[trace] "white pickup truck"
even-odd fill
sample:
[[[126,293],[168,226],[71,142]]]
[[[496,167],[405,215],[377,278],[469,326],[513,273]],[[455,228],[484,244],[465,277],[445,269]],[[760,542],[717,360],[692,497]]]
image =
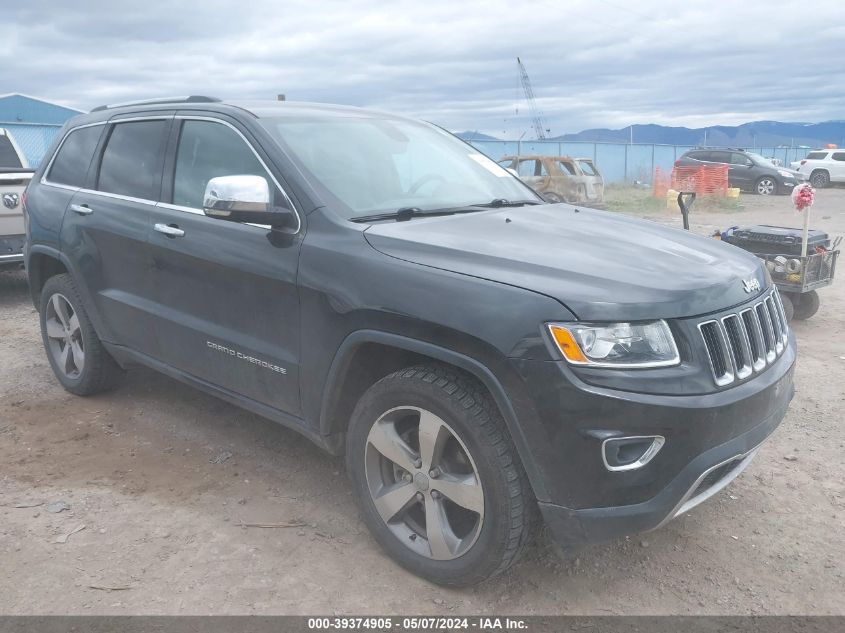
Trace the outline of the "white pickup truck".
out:
[[[0,264],[0,270],[11,268],[20,268],[23,264],[23,246],[25,230],[22,205],[23,193],[34,172],[29,166],[25,156],[11,134],[6,129],[0,128],[0,203]]]

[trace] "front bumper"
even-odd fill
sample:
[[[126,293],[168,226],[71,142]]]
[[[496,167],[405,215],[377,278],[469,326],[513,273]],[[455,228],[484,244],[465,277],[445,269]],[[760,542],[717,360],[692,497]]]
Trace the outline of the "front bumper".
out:
[[[653,529],[701,502],[726,485],[748,465],[757,449],[781,422],[794,393],[793,370],[796,354],[794,337],[791,333],[784,353],[763,373],[744,383],[712,393],[697,395],[663,395],[622,391],[584,383],[564,362],[516,361],[516,366],[527,386],[538,424],[525,436],[530,443],[532,484],[538,476],[541,484],[537,502],[554,537],[562,545],[572,547]],[[665,444],[653,459],[639,469],[613,473],[603,465],[601,449],[603,438],[618,436],[657,436],[665,437]]]
[[[704,452],[696,458],[661,492],[650,500],[633,505],[575,510],[551,504],[539,503],[543,517],[555,540],[565,548],[577,548],[590,543],[612,540],[622,536],[656,529],[705,501],[725,487],[745,470],[757,453],[761,444],[777,427],[787,410],[785,406],[757,427],[727,443]]]

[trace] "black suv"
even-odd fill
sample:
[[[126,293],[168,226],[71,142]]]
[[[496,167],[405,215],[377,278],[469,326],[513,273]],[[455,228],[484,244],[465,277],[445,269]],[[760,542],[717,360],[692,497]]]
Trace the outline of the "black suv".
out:
[[[111,387],[133,362],[148,366],[299,431],[332,454],[344,455],[364,519],[378,542],[398,563],[435,582],[459,586],[480,581],[511,566],[525,547],[540,514],[558,541],[568,548],[657,527],[716,493],[743,470],[783,417],[793,393],[792,370],[797,352],[777,293],[759,259],[733,246],[647,221],[563,204],[548,204],[494,161],[436,126],[366,110],[310,104],[226,102],[197,97],[98,109],[69,121],[34,178],[26,195],[26,267],[48,357],[58,380],[72,393],[86,396]]]
[[[780,193],[789,194],[796,185],[805,181],[806,177],[799,172],[774,165],[771,160],[753,152],[737,149],[694,149],[686,152],[675,162],[675,166],[698,166],[715,163],[729,165],[728,177],[730,186],[762,195],[770,195]]]

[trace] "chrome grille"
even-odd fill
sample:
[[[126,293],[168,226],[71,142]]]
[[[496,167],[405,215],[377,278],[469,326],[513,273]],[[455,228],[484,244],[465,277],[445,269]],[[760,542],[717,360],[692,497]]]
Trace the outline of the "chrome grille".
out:
[[[714,379],[717,385],[724,386],[761,371],[784,352],[788,338],[788,327],[781,299],[776,288],[757,303],[738,312],[703,322],[698,325],[704,342]]]

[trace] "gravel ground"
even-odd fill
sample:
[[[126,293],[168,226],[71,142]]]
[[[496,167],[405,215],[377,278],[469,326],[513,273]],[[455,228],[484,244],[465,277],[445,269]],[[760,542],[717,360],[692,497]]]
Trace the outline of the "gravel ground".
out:
[[[62,391],[48,367],[23,274],[2,273],[0,285],[0,614],[295,614],[332,613],[709,614],[845,614],[845,436],[842,413],[845,402],[845,279],[822,291],[822,308],[812,320],[793,323],[800,344],[796,398],[783,424],[740,478],[713,499],[658,531],[583,550],[575,560],[560,560],[543,538],[510,573],[467,591],[436,587],[399,569],[379,550],[357,515],[341,460],[326,456],[299,435],[147,370],[133,369],[117,392],[83,399]],[[801,221],[786,196],[766,199],[746,195],[742,212],[693,214],[693,229],[704,234],[735,224],[763,222],[797,226]],[[845,190],[819,191],[812,224],[833,234],[845,234]],[[677,212],[648,214],[650,220],[679,224]],[[256,522],[294,523],[295,527],[257,528],[240,526]],[[70,509],[52,513],[56,501],[66,502]]]

